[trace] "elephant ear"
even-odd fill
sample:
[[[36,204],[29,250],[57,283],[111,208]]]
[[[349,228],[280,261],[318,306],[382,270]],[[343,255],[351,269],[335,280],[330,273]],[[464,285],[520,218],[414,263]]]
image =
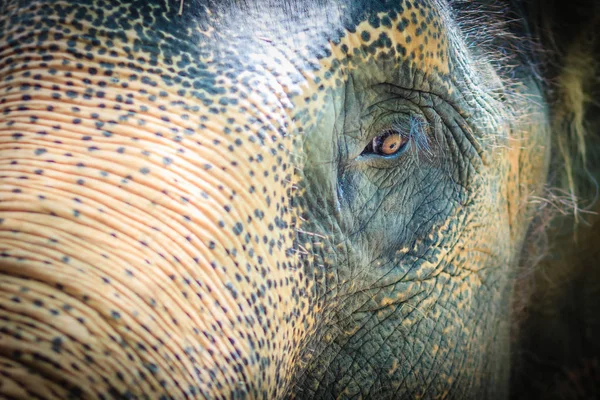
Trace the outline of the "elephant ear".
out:
[[[531,253],[531,246],[536,247],[536,258],[525,256],[521,277],[517,283],[516,334],[513,386],[513,398],[577,399],[598,398],[600,391],[597,369],[587,367],[600,365],[600,234],[600,206],[599,193],[600,169],[600,2],[593,0],[534,0],[527,2],[515,0],[524,10],[532,35],[536,38],[538,63],[544,84],[552,122],[553,154],[546,197],[542,200],[538,228],[524,251]]]

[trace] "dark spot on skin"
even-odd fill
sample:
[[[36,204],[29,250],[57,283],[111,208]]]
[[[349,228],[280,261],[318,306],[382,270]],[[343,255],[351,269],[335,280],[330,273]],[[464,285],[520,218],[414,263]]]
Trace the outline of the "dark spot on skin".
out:
[[[240,235],[242,233],[243,229],[243,225],[241,223],[237,222],[234,226],[233,228],[233,232],[237,235]]]
[[[55,337],[51,342],[52,346],[52,350],[57,353],[61,353],[62,350],[63,340],[61,337]]]

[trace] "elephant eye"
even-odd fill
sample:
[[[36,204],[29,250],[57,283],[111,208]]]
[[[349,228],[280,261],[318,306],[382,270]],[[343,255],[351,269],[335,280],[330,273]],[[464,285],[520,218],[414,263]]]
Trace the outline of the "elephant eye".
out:
[[[371,143],[367,146],[363,152],[363,154],[372,154],[380,156],[392,156],[399,153],[404,148],[410,139],[393,130],[389,130],[374,138]]]

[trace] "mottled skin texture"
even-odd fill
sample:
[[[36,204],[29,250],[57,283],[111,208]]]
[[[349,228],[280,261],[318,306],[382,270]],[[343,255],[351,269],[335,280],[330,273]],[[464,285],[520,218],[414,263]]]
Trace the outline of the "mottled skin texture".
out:
[[[503,27],[520,38],[485,31],[485,21],[460,22],[460,14],[487,4],[450,4],[440,1],[207,1],[185,0],[180,13],[178,1],[5,1],[0,3],[0,371],[0,396],[11,398],[439,398],[501,398],[507,396],[510,361],[509,329],[513,276],[533,212],[529,197],[542,194],[550,152],[549,115],[532,54],[526,52],[527,27],[519,22]],[[393,128],[409,140],[402,152],[389,157],[362,152],[374,138]],[[515,14],[496,14],[498,26]]]

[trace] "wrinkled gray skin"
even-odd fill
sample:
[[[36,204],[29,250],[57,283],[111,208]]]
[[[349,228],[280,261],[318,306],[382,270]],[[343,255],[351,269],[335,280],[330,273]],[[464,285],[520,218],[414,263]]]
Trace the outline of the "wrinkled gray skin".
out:
[[[506,25],[520,10],[489,13],[487,2],[462,4],[442,1],[275,1],[221,2],[185,0],[180,13],[179,2],[113,1],[6,1],[0,3],[0,118],[2,182],[0,209],[2,338],[0,342],[1,395],[19,398],[220,398],[506,398],[508,391],[510,360],[509,325],[514,273],[533,212],[529,200],[545,184],[550,150],[548,113],[523,19]],[[384,155],[378,145],[392,134],[401,150]]]

